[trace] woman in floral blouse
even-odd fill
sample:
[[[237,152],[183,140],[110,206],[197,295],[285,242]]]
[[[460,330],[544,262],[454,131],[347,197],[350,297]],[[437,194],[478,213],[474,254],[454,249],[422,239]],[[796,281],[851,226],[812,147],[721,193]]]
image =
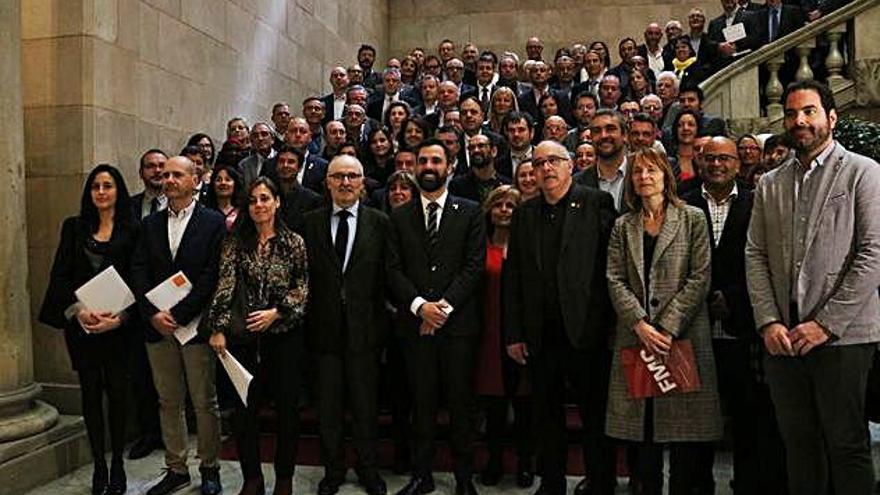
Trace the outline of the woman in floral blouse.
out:
[[[306,250],[302,239],[280,220],[280,196],[274,182],[261,176],[248,187],[248,215],[242,218],[234,231],[224,242],[221,255],[219,284],[208,314],[208,320],[212,333],[209,343],[222,358],[227,348],[244,367],[254,375],[247,397],[247,406],[239,399],[232,419],[244,481],[243,494],[262,494],[265,490],[260,464],[257,413],[261,405],[274,397],[278,426],[274,465],[276,478],[275,494],[291,494],[298,437],[297,395],[300,388],[299,366],[296,357],[303,354],[303,333],[301,328],[308,294]]]

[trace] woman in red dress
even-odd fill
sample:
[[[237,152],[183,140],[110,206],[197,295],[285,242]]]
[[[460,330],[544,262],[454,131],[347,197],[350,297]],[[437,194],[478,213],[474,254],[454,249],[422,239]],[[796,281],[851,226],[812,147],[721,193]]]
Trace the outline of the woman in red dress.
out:
[[[517,482],[520,487],[530,487],[534,480],[532,461],[531,417],[525,368],[518,365],[507,357],[502,336],[502,268],[506,253],[511,219],[514,210],[520,203],[521,193],[512,186],[504,185],[493,190],[484,201],[483,208],[486,215],[488,240],[484,283],[484,326],[476,372],[476,392],[484,400],[486,411],[486,441],[490,457],[480,479],[484,485],[497,485],[502,473],[502,440],[507,424],[509,405],[513,402],[515,439],[518,457]]]

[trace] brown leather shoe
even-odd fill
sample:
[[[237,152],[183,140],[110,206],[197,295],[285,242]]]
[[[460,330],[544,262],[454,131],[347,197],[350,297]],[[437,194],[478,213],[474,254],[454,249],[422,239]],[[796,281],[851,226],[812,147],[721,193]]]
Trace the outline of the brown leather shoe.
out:
[[[273,495],[292,495],[293,491],[293,482],[292,477],[287,477],[285,478],[276,478]]]

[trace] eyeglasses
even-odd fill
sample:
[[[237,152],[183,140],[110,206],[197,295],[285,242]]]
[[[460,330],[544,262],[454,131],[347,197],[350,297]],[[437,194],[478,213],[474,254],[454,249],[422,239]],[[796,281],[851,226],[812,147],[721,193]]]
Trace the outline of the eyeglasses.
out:
[[[344,182],[346,179],[351,182],[355,182],[363,177],[363,175],[359,173],[351,172],[349,173],[338,172],[327,175],[337,182]]]
[[[551,155],[545,158],[537,158],[532,160],[533,167],[537,168],[541,168],[545,165],[549,164],[551,167],[555,168],[559,166],[560,164],[569,160],[569,158],[559,156]]]
[[[717,161],[724,163],[730,163],[738,158],[728,154],[703,154],[703,160],[707,163],[711,163]]]

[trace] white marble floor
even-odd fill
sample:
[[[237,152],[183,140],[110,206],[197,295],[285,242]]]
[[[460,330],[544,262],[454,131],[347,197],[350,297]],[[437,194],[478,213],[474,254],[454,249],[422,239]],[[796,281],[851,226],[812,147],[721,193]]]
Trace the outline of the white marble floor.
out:
[[[128,494],[136,495],[145,494],[146,490],[161,478],[164,464],[162,451],[157,451],[147,458],[135,461],[127,461],[126,470],[128,477]],[[27,495],[89,495],[90,489],[92,467],[87,465],[59,479],[30,491]],[[317,492],[317,485],[323,475],[323,468],[307,466],[299,466],[296,471],[294,492],[298,494],[313,494]],[[718,454],[715,467],[716,495],[728,495],[732,493],[728,485],[732,472],[730,453]],[[237,462],[222,461],[221,474],[225,494],[236,494],[241,487],[242,476]],[[526,490],[517,488],[513,477],[506,477],[496,487],[486,487],[476,484],[480,493],[486,495],[506,494],[515,495],[524,495],[533,493],[537,487],[537,481],[534,487]],[[437,488],[436,494],[451,494],[454,490],[454,480],[451,473],[435,473]],[[193,477],[193,484],[187,489],[176,492],[180,494],[198,494],[198,459],[190,459],[190,472]],[[354,473],[350,470],[348,481],[339,491],[340,495],[351,495],[364,493],[357,484]],[[880,462],[880,425],[872,425],[872,443],[876,467]],[[383,473],[389,488],[389,493],[393,493],[407,482],[406,477]],[[271,493],[274,480],[271,465],[264,463],[263,470],[266,477],[267,492]],[[626,494],[626,481],[622,479],[617,494]],[[579,478],[569,478],[570,491],[579,480]],[[194,437],[191,441],[191,451],[195,448]]]

